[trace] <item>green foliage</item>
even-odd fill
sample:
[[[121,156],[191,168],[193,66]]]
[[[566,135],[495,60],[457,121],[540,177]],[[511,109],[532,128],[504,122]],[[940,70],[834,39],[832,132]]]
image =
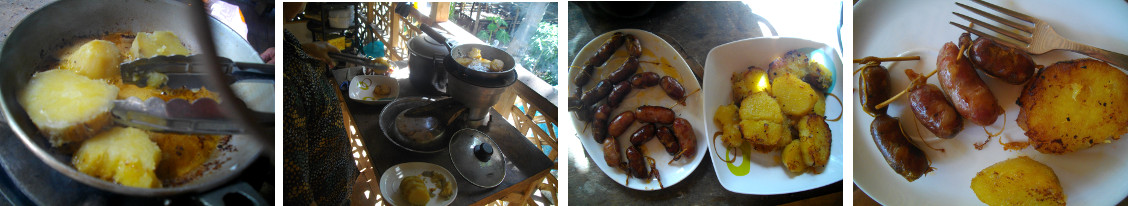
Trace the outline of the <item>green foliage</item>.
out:
[[[503,29],[509,26],[504,20],[499,17],[488,17],[486,21],[491,21],[487,26],[486,30],[479,31],[476,36],[483,41],[488,43],[492,40],[498,40],[502,44],[508,44],[511,40],[508,32]]]
[[[539,22],[536,32],[531,38],[526,55],[520,59],[521,64],[551,85],[555,86],[558,85],[557,75],[558,67],[557,59],[558,31],[558,25],[544,22]]]

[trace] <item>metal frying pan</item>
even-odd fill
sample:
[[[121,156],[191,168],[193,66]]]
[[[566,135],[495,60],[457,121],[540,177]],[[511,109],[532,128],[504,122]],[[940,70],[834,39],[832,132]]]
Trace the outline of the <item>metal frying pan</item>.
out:
[[[82,183],[101,189],[121,194],[140,196],[162,196],[205,191],[220,185],[235,177],[255,160],[265,147],[251,136],[235,135],[226,145],[227,149],[217,149],[216,154],[204,165],[209,165],[199,177],[187,183],[172,187],[148,189],[123,186],[81,173],[71,165],[71,156],[54,149],[40,133],[17,100],[18,92],[24,88],[33,73],[48,69],[45,64],[55,57],[55,52],[66,46],[76,44],[80,41],[112,32],[129,31],[133,32],[167,30],[176,33],[191,51],[198,51],[200,43],[195,41],[201,34],[192,31],[188,19],[190,10],[187,4],[168,0],[110,0],[106,1],[58,1],[41,8],[22,20],[0,47],[0,103],[5,119],[29,150],[52,168]],[[235,32],[214,18],[208,18],[218,55],[242,62],[261,62],[255,50]]]

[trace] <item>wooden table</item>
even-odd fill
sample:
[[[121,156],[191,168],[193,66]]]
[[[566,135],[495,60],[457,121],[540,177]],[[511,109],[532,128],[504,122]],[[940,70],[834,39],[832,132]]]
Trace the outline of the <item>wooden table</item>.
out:
[[[762,27],[754,22],[766,22],[761,17],[751,12],[748,6],[740,2],[656,2],[650,13],[635,18],[620,18],[609,15],[582,11],[595,7],[591,2],[576,3],[572,1],[569,5],[569,26],[568,30],[569,60],[574,59],[579,50],[596,36],[615,29],[632,28],[649,31],[658,35],[675,47],[683,56],[699,80],[704,72],[702,66],[709,50],[724,43],[776,33],[771,26],[766,27],[773,31],[761,31]],[[798,204],[841,205],[843,191],[842,181],[811,190],[789,194],[775,195],[745,195],[732,192],[723,188],[717,179],[711,161],[705,160],[685,179],[678,183],[658,191],[640,191],[627,188],[613,181],[599,169],[578,143],[578,138],[569,150],[568,165],[569,173],[568,177],[569,203],[579,205],[605,204],[612,205],[657,203],[662,204],[737,204],[741,205],[756,204],[774,205],[787,203]],[[622,5],[622,7],[638,8],[637,5]]]
[[[378,125],[378,116],[385,105],[366,105],[342,98],[343,112],[352,144],[356,148],[354,156],[368,156],[360,159],[357,164],[361,171],[353,190],[352,201],[356,203],[382,203],[380,199],[375,197],[380,193],[379,178],[385,170],[397,164],[409,162],[426,162],[439,165],[451,172],[457,178],[458,194],[452,205],[481,205],[501,198],[511,193],[523,192],[540,183],[549,173],[554,163],[537,147],[530,142],[499,114],[491,109],[489,126],[475,128],[493,139],[506,159],[506,176],[501,184],[493,188],[483,188],[475,186],[462,177],[453,165],[449,152],[445,149],[434,154],[421,154],[408,151],[397,146],[388,139]],[[409,81],[400,78],[400,97],[417,96]],[[329,80],[329,84],[338,85],[334,80]]]

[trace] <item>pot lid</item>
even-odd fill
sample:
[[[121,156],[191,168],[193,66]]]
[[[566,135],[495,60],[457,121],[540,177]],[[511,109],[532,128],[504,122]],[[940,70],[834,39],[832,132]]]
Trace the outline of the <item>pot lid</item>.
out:
[[[487,188],[495,187],[500,184],[506,175],[505,166],[505,159],[500,150],[491,138],[478,130],[467,128],[456,132],[450,143],[449,150],[452,161],[456,169],[460,175],[472,184],[480,187]]]
[[[408,48],[409,52],[422,56],[427,57],[444,57],[449,55],[450,51],[443,42],[439,42],[430,37],[426,35],[420,35],[411,39],[408,44]]]

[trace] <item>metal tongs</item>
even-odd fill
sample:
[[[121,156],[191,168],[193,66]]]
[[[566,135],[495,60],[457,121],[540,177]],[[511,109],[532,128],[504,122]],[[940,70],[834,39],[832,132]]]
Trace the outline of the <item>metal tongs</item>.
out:
[[[240,134],[246,132],[242,126],[225,115],[220,108],[223,101],[209,98],[202,98],[191,101],[179,98],[173,98],[168,101],[155,97],[143,100],[136,97],[130,97],[123,100],[115,100],[115,106],[112,111],[115,122],[134,127],[156,131],[195,134]],[[123,83],[145,87],[150,85],[160,87],[195,89],[204,88],[208,77],[197,56],[160,56],[138,60],[122,64],[120,68]],[[219,57],[220,70],[224,74],[231,76],[226,84],[230,85],[236,81],[250,79],[273,79],[273,65],[245,63],[237,63],[225,58]],[[260,126],[273,126],[273,113],[253,112],[252,116]]]

